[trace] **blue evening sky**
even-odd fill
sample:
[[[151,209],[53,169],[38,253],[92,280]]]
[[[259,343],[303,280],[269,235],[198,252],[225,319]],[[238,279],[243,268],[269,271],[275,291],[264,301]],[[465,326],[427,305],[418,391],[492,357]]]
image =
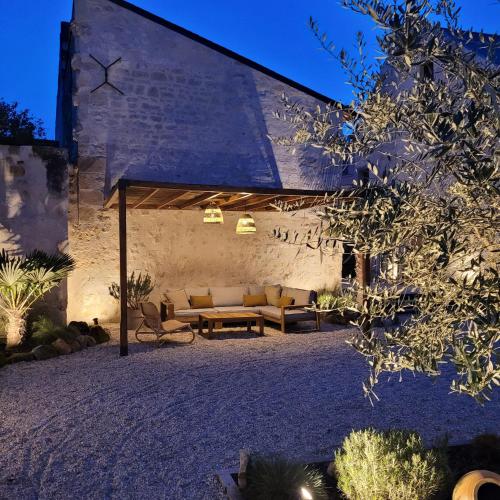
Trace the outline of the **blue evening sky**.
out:
[[[139,6],[233,50],[303,84],[338,100],[349,101],[351,92],[337,63],[319,48],[308,27],[309,16],[313,16],[339,47],[351,48],[356,31],[363,30],[369,37],[373,37],[372,25],[364,18],[342,8],[335,0],[132,0]],[[48,139],[54,136],[60,21],[70,20],[72,0],[0,0],[0,46],[3,47],[0,64],[0,96],[9,102],[18,101],[21,107],[30,109],[35,116],[44,119]],[[500,16],[500,7],[495,0],[456,0],[462,7],[462,26],[491,33],[497,32]]]

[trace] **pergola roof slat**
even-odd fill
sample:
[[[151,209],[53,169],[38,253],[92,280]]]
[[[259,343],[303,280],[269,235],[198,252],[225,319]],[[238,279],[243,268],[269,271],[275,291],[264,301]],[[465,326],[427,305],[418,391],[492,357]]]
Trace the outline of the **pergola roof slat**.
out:
[[[118,208],[118,190],[120,186],[125,190],[128,209],[136,209],[201,210],[213,202],[225,211],[279,211],[281,206],[296,203],[296,209],[298,210],[324,204],[326,191],[302,190],[297,190],[274,188],[219,186],[171,183],[121,179],[113,189],[104,204],[105,208]]]

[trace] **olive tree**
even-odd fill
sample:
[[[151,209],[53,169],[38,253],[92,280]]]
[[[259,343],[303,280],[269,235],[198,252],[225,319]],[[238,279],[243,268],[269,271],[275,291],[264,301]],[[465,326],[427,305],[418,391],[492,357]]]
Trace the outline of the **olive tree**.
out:
[[[318,148],[331,159],[331,169],[352,164],[369,172],[349,190],[333,195],[319,212],[318,230],[307,235],[309,245],[328,246],[340,241],[352,243],[355,252],[387,260],[393,265],[378,273],[366,289],[357,331],[350,343],[368,360],[371,373],[364,386],[367,396],[375,396],[374,387],[383,373],[421,372],[432,377],[441,376],[444,365],[453,372],[451,390],[472,396],[482,403],[500,383],[499,352],[500,331],[499,312],[499,221],[499,135],[500,131],[498,37],[462,30],[459,26],[459,11],[452,0],[342,0],[343,6],[372,19],[378,29],[377,43],[381,56],[373,61],[368,55],[363,34],[358,35],[356,56],[335,48],[312,19],[311,27],[323,47],[338,58],[352,86],[354,98],[349,105],[329,104],[310,111],[284,96],[282,109],[275,114],[291,126],[291,135],[274,140],[291,148],[302,145]],[[402,322],[389,321],[403,311],[402,297],[409,290],[416,292],[415,313]],[[290,234],[281,232],[281,238],[290,240]]]

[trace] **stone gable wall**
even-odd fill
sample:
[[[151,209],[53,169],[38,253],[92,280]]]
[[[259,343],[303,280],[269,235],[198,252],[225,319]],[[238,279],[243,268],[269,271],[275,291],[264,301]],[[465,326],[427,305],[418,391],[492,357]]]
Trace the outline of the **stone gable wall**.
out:
[[[71,24],[72,70],[73,137],[78,147],[77,178],[70,196],[69,219],[70,251],[79,266],[69,281],[69,318],[88,320],[94,316],[107,320],[116,317],[117,305],[108,294],[109,283],[118,280],[118,232],[116,211],[103,210],[103,202],[112,185],[121,177],[187,183],[307,189],[331,188],[338,180],[333,171],[324,169],[325,161],[316,151],[300,151],[295,155],[273,144],[267,136],[288,134],[289,130],[273,117],[283,92],[309,106],[316,106],[317,100],[283,83],[107,0],[75,0],[73,20]],[[153,298],[157,302],[163,289],[188,285],[255,283],[281,283],[285,285],[316,288],[336,285],[340,277],[339,258],[305,250],[297,256],[297,248],[284,245],[268,237],[273,228],[279,225],[300,229],[315,219],[311,217],[257,214],[258,235],[252,237],[235,235],[236,215],[227,214],[224,226],[208,227],[201,224],[202,212],[173,212],[136,210],[129,215],[129,270],[149,271],[158,283]],[[109,79],[124,95],[106,85],[92,92],[103,80],[103,71],[91,55],[106,65],[121,58],[109,71]]]

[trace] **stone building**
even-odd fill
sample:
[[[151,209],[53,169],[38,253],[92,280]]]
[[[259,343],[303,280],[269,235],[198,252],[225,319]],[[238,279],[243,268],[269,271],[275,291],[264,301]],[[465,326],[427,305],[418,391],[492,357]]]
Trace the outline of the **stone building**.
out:
[[[103,209],[104,202],[114,184],[121,178],[164,182],[257,188],[332,190],[342,184],[342,175],[315,151],[301,149],[294,155],[269,139],[291,132],[272,114],[278,109],[283,92],[308,108],[331,100],[227,49],[121,0],[75,0],[71,22],[62,24],[57,121],[57,141],[69,151],[71,167],[70,191],[68,205],[68,251],[76,260],[77,268],[68,281],[68,319],[89,319],[96,316],[104,320],[116,318],[119,308],[108,292],[109,283],[119,280],[117,211]],[[341,275],[341,255],[322,253],[281,243],[271,237],[272,230],[279,226],[306,232],[316,221],[311,211],[300,211],[295,214],[265,213],[255,215],[258,232],[249,239],[235,234],[238,213],[226,213],[225,224],[215,227],[202,224],[202,211],[137,210],[130,211],[128,246],[129,271],[147,271],[154,277],[157,286],[152,299],[157,301],[164,288],[213,284],[272,283],[317,289],[338,286]]]

